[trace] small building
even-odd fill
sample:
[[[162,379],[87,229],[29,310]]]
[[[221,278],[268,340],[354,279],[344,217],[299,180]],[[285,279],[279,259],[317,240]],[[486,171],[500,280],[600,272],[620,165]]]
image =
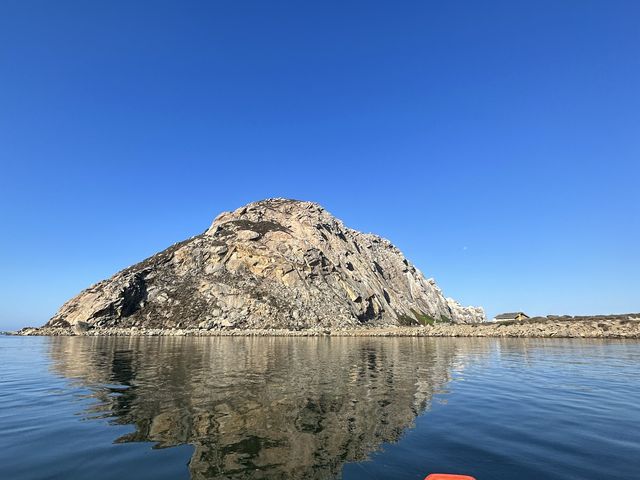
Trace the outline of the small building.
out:
[[[513,312],[511,313],[505,313],[497,315],[494,319],[494,321],[521,321],[530,318],[528,315],[523,312]]]

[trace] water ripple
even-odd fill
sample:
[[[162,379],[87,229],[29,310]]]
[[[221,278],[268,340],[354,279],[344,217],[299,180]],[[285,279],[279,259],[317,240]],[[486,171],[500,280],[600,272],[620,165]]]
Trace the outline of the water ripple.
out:
[[[299,338],[30,338],[0,337],[0,455],[5,479],[117,478],[267,479],[328,478],[362,479],[423,478],[429,471],[453,471],[471,474],[482,480],[513,479],[526,480],[640,478],[640,342],[628,341],[539,339]]]

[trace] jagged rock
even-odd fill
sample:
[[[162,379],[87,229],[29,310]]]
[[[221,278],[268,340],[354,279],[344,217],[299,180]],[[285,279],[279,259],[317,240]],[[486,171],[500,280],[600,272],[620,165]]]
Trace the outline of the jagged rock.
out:
[[[476,307],[470,306],[465,308],[452,298],[447,298],[446,301],[448,306],[452,313],[452,318],[457,319],[456,323],[477,323],[479,318],[484,319],[485,315],[484,311],[482,307]]]
[[[222,213],[204,233],[177,244],[91,287],[66,303],[48,323],[46,327],[70,327],[83,322],[81,328],[141,327],[152,328],[275,328],[304,329],[314,327],[404,326],[442,322],[473,323],[484,321],[484,311],[479,307],[463,307],[453,300],[445,298],[432,279],[427,280],[390,242],[377,236],[352,230],[315,203],[283,199],[270,199],[250,204],[235,211]]]

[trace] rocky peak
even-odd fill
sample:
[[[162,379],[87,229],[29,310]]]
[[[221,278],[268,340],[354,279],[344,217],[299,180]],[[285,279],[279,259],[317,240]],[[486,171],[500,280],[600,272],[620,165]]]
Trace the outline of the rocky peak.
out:
[[[53,326],[82,322],[99,326],[130,326],[222,328],[278,328],[343,327],[425,324],[439,322],[455,322],[470,323],[485,320],[482,308],[463,307],[451,299],[446,299],[432,279],[427,280],[390,242],[380,237],[351,230],[317,203],[278,198],[251,203],[234,211],[221,213],[203,234],[176,245],[93,286],[65,304],[49,323]]]

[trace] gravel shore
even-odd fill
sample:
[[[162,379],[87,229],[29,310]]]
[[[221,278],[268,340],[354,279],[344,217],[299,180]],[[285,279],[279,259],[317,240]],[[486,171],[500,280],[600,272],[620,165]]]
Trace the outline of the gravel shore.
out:
[[[14,334],[32,336],[202,336],[275,336],[298,337],[334,336],[355,337],[509,337],[558,338],[625,338],[636,339],[640,338],[640,317],[618,318],[612,319],[604,317],[591,317],[587,319],[536,319],[523,322],[489,322],[477,324],[441,324],[417,327],[387,327],[344,329],[313,329],[297,330],[269,329],[156,329],[134,328],[79,329],[59,328],[25,328]]]

